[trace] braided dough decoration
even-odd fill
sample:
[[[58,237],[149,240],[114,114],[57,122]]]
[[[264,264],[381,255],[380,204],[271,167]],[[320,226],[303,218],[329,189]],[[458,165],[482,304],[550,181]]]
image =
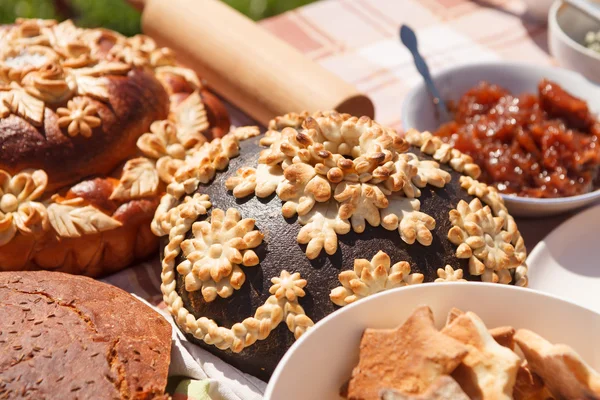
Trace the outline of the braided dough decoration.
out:
[[[414,129],[411,129],[405,133],[405,140],[413,146],[418,146],[423,153],[430,155],[436,160],[442,163],[450,165],[456,171],[471,177],[477,179],[481,173],[481,169],[474,161],[471,157],[454,148],[450,145],[445,143],[439,138],[433,135],[429,132],[420,132]]]
[[[182,299],[176,291],[175,268],[175,260],[181,251],[181,246],[188,232],[198,217],[207,214],[207,209],[210,205],[208,195],[196,194],[192,197],[187,196],[183,203],[174,208],[170,215],[173,227],[169,233],[169,241],[164,250],[164,257],[162,262],[161,289],[165,303],[179,326],[186,332],[201,340],[222,350],[229,349],[237,354],[258,340],[264,340],[283,320],[297,339],[315,324],[306,314],[298,302],[298,298],[305,295],[304,288],[308,282],[301,278],[299,273],[290,274],[286,270],[282,270],[279,277],[271,278],[273,284],[269,290],[271,296],[256,310],[255,315],[233,325],[230,329],[221,327],[213,320],[203,317],[197,318],[184,307]]]

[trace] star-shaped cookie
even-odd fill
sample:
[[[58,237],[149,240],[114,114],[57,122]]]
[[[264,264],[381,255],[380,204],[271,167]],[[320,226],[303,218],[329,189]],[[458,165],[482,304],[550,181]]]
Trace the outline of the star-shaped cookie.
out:
[[[508,348],[502,346],[496,342],[481,319],[471,311],[457,317],[441,331],[443,333],[465,344],[470,351],[452,375],[470,398],[486,400],[512,399],[512,395],[517,373],[521,362],[520,358]]]
[[[395,329],[366,329],[361,340],[359,364],[354,368],[348,388],[348,399],[353,400],[379,400],[381,389],[394,389],[405,394],[419,394],[425,392],[438,377],[450,374],[461,362],[467,354],[467,347],[456,340],[442,333],[435,328],[433,314],[429,307],[423,306],[416,309],[403,325]]]
[[[513,393],[514,400],[543,400],[552,399],[552,396],[545,386],[541,378],[531,371],[526,360],[524,360],[519,368]]]
[[[513,327],[507,326],[503,326],[494,328],[488,330],[490,334],[498,344],[509,349],[514,351],[514,336],[516,331]]]
[[[584,361],[571,347],[561,344],[553,344],[535,333],[525,329],[519,329],[514,338],[527,360],[530,369],[541,378],[552,394],[557,398],[572,399],[600,399],[600,375],[590,367]]]
[[[500,326],[502,327],[493,328],[488,330],[490,334],[494,339],[499,344],[512,350],[514,350],[514,335],[516,331],[513,327],[507,326]],[[465,312],[455,307],[453,307],[448,313],[445,326],[449,325],[457,318],[465,314]]]

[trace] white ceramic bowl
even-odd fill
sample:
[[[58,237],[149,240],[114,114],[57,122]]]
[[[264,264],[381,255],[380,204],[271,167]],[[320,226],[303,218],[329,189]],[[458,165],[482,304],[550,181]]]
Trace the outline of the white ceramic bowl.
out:
[[[403,323],[416,307],[426,304],[433,310],[438,327],[442,327],[449,310],[453,307],[476,312],[488,327],[507,326],[531,329],[554,343],[566,343],[572,347],[593,367],[600,368],[600,346],[596,345],[600,332],[600,315],[589,310],[553,296],[531,290],[507,285],[459,282],[455,283],[436,283],[404,287],[380,293],[343,308],[322,320],[311,330],[297,341],[286,354],[272,376],[265,394],[265,400],[275,400],[338,399],[339,388],[349,377],[358,360],[360,338],[365,328],[394,328]]]
[[[600,270],[598,258],[598,240],[596,231],[600,223],[600,205],[589,208],[577,214],[561,224],[536,245],[527,258],[529,283],[531,288],[563,297],[589,308],[600,314]]]
[[[481,81],[488,81],[501,86],[516,95],[526,92],[537,93],[537,86],[541,79],[547,78],[556,82],[572,94],[585,100],[593,112],[600,113],[600,86],[593,84],[579,74],[564,69],[552,67],[544,67],[521,63],[508,63],[499,62],[495,63],[470,64],[455,67],[433,74],[433,79],[444,99],[457,101],[464,93]],[[537,217],[554,215],[573,210],[590,204],[600,199],[600,189],[586,194],[576,196],[552,199],[540,199],[503,195],[507,207],[514,216]],[[420,83],[408,94],[404,100],[402,112],[403,129],[415,128],[421,131],[435,131],[439,126],[434,107],[424,83]]]
[[[582,44],[585,36],[588,32],[592,31],[596,32],[600,31],[600,23],[574,7],[557,0],[553,3],[548,16],[548,38],[550,51],[561,66],[568,68],[581,73],[589,79],[594,81],[600,84],[600,54],[587,48]]]

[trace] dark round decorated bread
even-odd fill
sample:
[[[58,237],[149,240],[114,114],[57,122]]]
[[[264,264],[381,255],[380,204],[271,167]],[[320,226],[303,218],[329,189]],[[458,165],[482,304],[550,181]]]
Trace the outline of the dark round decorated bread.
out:
[[[267,381],[288,347],[318,320],[359,299],[386,289],[427,282],[467,280],[527,285],[526,253],[522,237],[496,190],[475,180],[480,172],[472,160],[430,134],[410,131],[403,137],[369,119],[331,113],[319,113],[312,116],[292,114],[272,120],[266,135],[226,144],[215,142],[213,156],[197,157],[196,162],[179,170],[162,200],[152,225],[156,235],[163,235],[162,288],[165,300],[179,325],[190,339],[242,370]]]
[[[162,316],[129,294],[113,286],[85,277],[74,276],[57,272],[38,271],[34,272],[0,272],[0,381],[0,399],[166,399],[165,391],[170,360],[171,338],[171,326]]]

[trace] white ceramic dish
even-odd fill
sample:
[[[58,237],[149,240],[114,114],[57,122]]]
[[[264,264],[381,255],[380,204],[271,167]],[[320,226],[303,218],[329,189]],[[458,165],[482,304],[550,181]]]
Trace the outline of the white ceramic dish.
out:
[[[581,73],[589,79],[594,81],[600,83],[600,54],[587,48],[582,44],[587,33],[591,31],[596,32],[600,31],[600,23],[581,11],[574,7],[557,0],[553,4],[548,15],[548,39],[550,51],[561,66],[568,68]],[[600,2],[598,6],[600,9]]]
[[[586,306],[600,314],[600,258],[598,254],[599,243],[597,230],[600,225],[600,206],[595,206],[576,215],[563,223],[554,230],[533,249],[528,258],[530,287],[538,290],[557,295]]]
[[[518,328],[529,328],[555,343],[568,343],[593,367],[600,368],[600,346],[596,345],[600,332],[600,315],[580,306],[550,295],[527,289],[504,285],[466,282],[424,284],[395,289],[375,295],[343,308],[322,320],[310,331],[298,340],[285,355],[272,376],[265,394],[265,400],[339,399],[338,392],[342,384],[350,377],[352,369],[357,363],[360,339],[365,328],[393,328],[401,324],[417,306],[427,304],[433,310],[438,328],[442,326],[451,307],[475,311],[489,327],[508,325]]]
[[[543,67],[520,63],[498,63],[471,64],[455,67],[433,74],[433,79],[445,100],[457,100],[468,90],[481,81],[487,81],[500,85],[514,94],[528,93],[537,93],[537,85],[544,77],[556,82],[572,94],[585,100],[593,112],[600,113],[600,87],[592,83],[578,74],[564,69],[551,67]],[[573,210],[590,204],[600,199],[600,190],[577,196],[553,199],[539,199],[502,195],[512,215],[528,217],[538,217],[554,215]],[[434,107],[424,83],[419,83],[406,97],[403,104],[402,119],[404,129],[415,128],[421,131],[435,131],[439,126]]]

